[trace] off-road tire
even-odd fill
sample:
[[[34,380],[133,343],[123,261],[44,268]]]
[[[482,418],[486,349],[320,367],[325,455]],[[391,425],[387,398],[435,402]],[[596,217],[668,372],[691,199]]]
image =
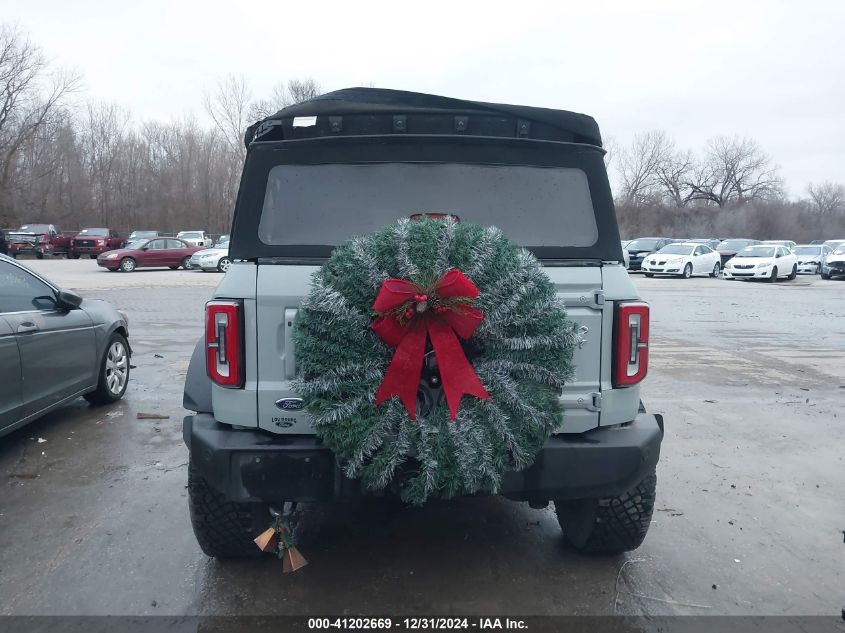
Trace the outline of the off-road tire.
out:
[[[102,358],[100,362],[98,373],[98,384],[96,389],[92,392],[88,393],[83,396],[89,403],[96,405],[101,405],[110,404],[119,400],[123,397],[128,386],[131,367],[129,353],[130,347],[125,337],[118,332],[113,332],[108,341]],[[107,372],[107,364],[109,361],[109,353],[114,343],[118,343],[123,346],[125,371],[125,377],[122,386],[118,392],[112,392],[108,385],[109,376]]]
[[[565,540],[573,549],[587,553],[617,554],[635,549],[641,545],[649,529],[654,508],[656,484],[656,473],[652,471],[632,489],[616,497],[600,499],[565,500],[555,501],[555,510]]]
[[[123,272],[134,272],[137,267],[137,262],[133,258],[129,257],[125,257],[120,261],[119,269]]]
[[[713,271],[709,274],[711,278],[718,278],[721,271],[719,262],[714,265]]]
[[[794,265],[790,275],[786,278],[791,281],[796,279],[797,275],[797,265]]]
[[[691,263],[687,263],[685,266],[681,275],[683,278],[688,279],[692,277],[693,269],[693,267]]]
[[[776,283],[778,279],[778,271],[777,267],[774,267],[771,274],[769,279],[767,280],[771,283]]]
[[[188,479],[189,507],[191,522],[196,539],[205,555],[216,558],[255,558],[263,554],[252,540],[271,524],[269,512],[263,504],[240,503],[227,501],[222,494],[212,487],[197,471],[189,457]]]

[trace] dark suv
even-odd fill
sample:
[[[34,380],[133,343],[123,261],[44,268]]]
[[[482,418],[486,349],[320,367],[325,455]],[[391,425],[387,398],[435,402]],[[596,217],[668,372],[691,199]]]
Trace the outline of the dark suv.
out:
[[[654,502],[657,464],[663,432],[662,417],[644,412],[639,389],[648,365],[648,313],[625,269],[598,126],[592,118],[571,112],[467,101],[381,89],[350,89],[331,93],[283,110],[252,126],[246,134],[247,155],[231,233],[231,265],[206,308],[207,336],[198,343],[185,380],[184,407],[195,412],[184,419],[183,436],[190,452],[189,500],[194,532],[205,553],[214,556],[247,556],[258,552],[252,540],[286,502],[330,501],[371,492],[345,475],[334,454],[316,438],[310,417],[291,382],[297,375],[294,329],[301,303],[308,293],[311,277],[338,244],[424,210],[445,209],[472,223],[494,225],[539,257],[569,315],[585,335],[574,351],[575,378],[559,392],[565,420],[528,469],[504,474],[499,494],[541,508],[553,501],[567,542],[583,551],[621,552],[639,547],[649,526]]]

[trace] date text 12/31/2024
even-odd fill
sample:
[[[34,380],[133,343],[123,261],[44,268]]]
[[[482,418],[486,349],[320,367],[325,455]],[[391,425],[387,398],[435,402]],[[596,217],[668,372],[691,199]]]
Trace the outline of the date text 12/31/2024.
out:
[[[428,617],[398,618],[378,618],[355,617],[351,618],[308,618],[308,630],[388,630],[394,628],[400,630],[526,630],[527,626],[525,620],[517,619],[492,617],[462,618]]]

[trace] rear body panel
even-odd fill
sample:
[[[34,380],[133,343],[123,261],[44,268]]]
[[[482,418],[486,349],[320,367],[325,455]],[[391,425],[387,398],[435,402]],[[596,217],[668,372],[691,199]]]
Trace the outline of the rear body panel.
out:
[[[215,385],[212,389],[213,410],[218,421],[240,426],[260,428],[273,433],[297,435],[314,433],[306,411],[276,404],[280,400],[299,397],[289,386],[297,371],[293,332],[298,309],[303,298],[308,294],[311,276],[319,267],[302,265],[234,263],[215,293],[215,298],[240,299],[244,302],[246,380],[244,389],[228,389]],[[613,309],[615,301],[637,299],[636,291],[621,264],[554,266],[545,268],[566,307],[569,316],[580,329],[582,342],[574,351],[575,377],[563,389],[561,399],[565,412],[564,423],[559,432],[580,433],[601,425],[612,425],[630,421],[636,414],[639,403],[639,386],[613,390],[611,380]]]

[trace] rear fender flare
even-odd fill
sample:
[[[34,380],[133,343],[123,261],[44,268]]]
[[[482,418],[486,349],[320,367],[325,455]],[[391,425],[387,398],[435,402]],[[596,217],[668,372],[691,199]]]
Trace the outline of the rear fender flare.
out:
[[[198,413],[213,413],[212,398],[212,384],[206,370],[204,338],[200,338],[197,343],[193,352],[186,375],[183,397],[183,407],[188,410],[194,411]]]

